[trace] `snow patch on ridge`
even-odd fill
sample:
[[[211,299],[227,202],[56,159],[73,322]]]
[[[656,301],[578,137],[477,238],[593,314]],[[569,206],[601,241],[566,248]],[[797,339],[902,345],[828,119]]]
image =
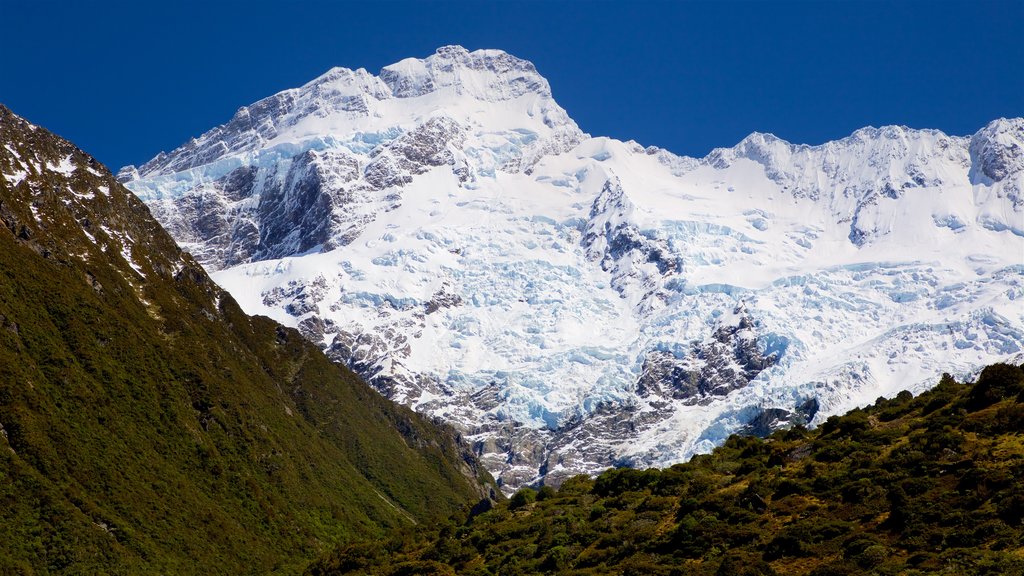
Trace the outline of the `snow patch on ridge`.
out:
[[[70,176],[77,168],[76,164],[72,160],[71,156],[67,154],[59,163],[55,164],[48,162],[46,164],[46,169],[58,173],[66,177]]]

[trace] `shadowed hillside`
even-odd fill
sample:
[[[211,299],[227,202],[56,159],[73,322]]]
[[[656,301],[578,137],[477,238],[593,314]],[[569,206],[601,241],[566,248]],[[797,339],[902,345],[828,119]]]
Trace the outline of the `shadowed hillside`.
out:
[[[152,219],[149,210],[96,161],[67,142],[0,107],[0,367],[0,573],[240,573],[295,572],[332,545],[450,514],[490,493],[489,478],[463,450],[452,431],[387,402],[348,371],[337,366],[295,332],[264,318],[248,317]]]

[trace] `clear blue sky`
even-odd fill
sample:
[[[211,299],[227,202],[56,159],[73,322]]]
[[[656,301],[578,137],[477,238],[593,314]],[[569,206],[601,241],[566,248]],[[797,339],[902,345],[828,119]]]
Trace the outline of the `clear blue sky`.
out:
[[[752,131],[771,132],[790,141],[813,144],[840,137],[864,125],[902,124],[968,135],[998,116],[1024,116],[1024,1],[936,2],[638,2],[582,1],[460,2],[196,1],[135,2],[0,0],[0,101],[22,115],[76,142],[114,170],[127,163],[140,163],[228,120],[237,108],[284,89],[298,86],[336,65],[373,71],[408,56],[425,57],[444,44],[460,44],[469,48],[499,48],[529,60],[549,79],[556,98],[585,131],[701,157],[716,146],[731,146]]]

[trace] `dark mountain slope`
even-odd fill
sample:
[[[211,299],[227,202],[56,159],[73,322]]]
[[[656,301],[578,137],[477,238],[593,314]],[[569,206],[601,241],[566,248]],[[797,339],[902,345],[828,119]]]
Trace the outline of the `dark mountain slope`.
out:
[[[834,576],[939,574],[1009,576],[1024,575],[1024,372],[1024,367],[996,365],[985,368],[975,384],[963,385],[946,376],[936,388],[914,399],[909,392],[827,421],[819,429],[779,431],[767,439],[734,436],[714,452],[664,470],[611,470],[592,480],[582,475],[566,481],[557,492],[549,488],[518,491],[509,501],[474,517],[462,516],[428,534],[402,531],[387,542],[348,545],[310,567],[309,574],[397,575],[402,574],[518,575],[533,574],[747,576],[790,575]]]
[[[264,318],[249,318],[153,220],[147,208],[96,161],[67,142],[0,108],[0,573],[239,573],[292,572],[330,544],[379,535],[383,530],[449,514],[491,490],[480,483],[475,461],[463,451],[453,433],[385,400],[292,331]]]

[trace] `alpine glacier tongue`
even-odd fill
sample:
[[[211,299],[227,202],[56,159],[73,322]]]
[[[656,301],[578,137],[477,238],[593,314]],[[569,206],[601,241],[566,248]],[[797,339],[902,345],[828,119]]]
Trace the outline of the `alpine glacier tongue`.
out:
[[[355,368],[387,396],[459,425],[506,489],[617,465],[667,465],[704,450],[767,414],[809,423],[903,389],[921,389],[943,372],[963,375],[991,362],[1020,358],[1024,342],[1024,119],[996,120],[970,138],[902,127],[867,128],[820,146],[793,145],[768,134],[757,134],[699,160],[583,133],[553,99],[548,83],[531,64],[500,51],[444,47],[426,59],[407,59],[376,74],[336,68],[308,84],[242,108],[228,123],[120,175],[168,228],[248,310],[299,328],[338,360]]]

